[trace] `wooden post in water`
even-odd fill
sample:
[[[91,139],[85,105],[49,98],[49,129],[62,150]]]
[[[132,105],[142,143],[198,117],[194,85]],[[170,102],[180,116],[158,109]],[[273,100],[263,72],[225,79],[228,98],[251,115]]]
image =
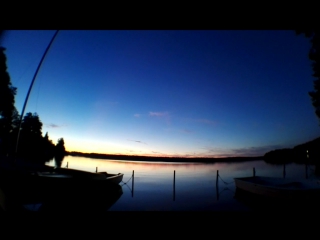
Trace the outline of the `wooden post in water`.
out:
[[[217,202],[219,199],[219,189],[218,180],[219,174],[219,170],[217,170],[216,179],[216,188]]]
[[[133,169],[132,178],[132,198],[134,194],[134,171]]]
[[[218,185],[218,180],[219,174],[219,170],[217,170],[216,179],[216,185]]]
[[[66,167],[67,169],[68,167],[68,161]]]
[[[175,169],[174,171],[173,184],[173,201],[175,201]]]
[[[253,176],[254,178],[256,174],[255,169],[254,167],[253,169]]]
[[[96,167],[96,174],[98,171],[98,167]]]
[[[283,178],[285,178],[286,174],[285,164],[284,163],[283,170]]]

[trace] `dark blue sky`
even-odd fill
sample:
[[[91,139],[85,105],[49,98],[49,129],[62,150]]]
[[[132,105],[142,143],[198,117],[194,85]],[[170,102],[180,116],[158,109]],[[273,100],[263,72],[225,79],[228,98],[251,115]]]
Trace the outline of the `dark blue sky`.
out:
[[[75,151],[148,155],[189,156],[256,156],[277,148],[289,147],[314,139],[320,135],[320,128],[308,92],[313,90],[313,83],[311,63],[307,56],[311,45],[305,37],[296,35],[294,31],[145,31],[70,31],[62,30],[58,34],[41,68],[29,100],[26,112],[37,112],[43,123],[43,133],[48,132],[51,139],[55,142],[62,136],[65,140],[67,150]],[[17,87],[16,106],[20,112],[33,75],[42,56],[55,31],[7,31],[2,45],[6,48],[8,70],[13,84]]]

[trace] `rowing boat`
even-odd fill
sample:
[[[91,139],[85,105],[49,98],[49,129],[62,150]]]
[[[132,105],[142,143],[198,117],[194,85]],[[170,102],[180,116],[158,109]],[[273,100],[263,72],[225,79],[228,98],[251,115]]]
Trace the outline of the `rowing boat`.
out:
[[[320,197],[320,181],[314,180],[300,180],[280,178],[267,177],[257,176],[252,177],[234,178],[237,190],[240,190],[257,195],[275,199],[286,199],[290,200],[297,199],[312,199]]]

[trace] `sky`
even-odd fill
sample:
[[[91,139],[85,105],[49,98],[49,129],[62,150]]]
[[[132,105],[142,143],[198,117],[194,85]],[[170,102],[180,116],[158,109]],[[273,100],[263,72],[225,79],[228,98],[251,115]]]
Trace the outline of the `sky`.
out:
[[[311,62],[308,58],[308,53],[311,46],[309,40],[302,35],[297,36],[295,31],[269,30],[127,30],[60,30],[47,54],[35,81],[25,112],[36,112],[43,124],[42,131],[43,135],[48,131],[49,138],[55,143],[63,137],[67,151],[156,156],[208,157],[261,156],[271,150],[290,147],[312,140],[320,136],[320,126],[310,99],[308,92],[313,90],[313,82]],[[33,76],[44,52],[56,30],[16,30],[6,32],[1,44],[6,50],[8,72],[13,86],[17,87],[16,107],[20,114]]]

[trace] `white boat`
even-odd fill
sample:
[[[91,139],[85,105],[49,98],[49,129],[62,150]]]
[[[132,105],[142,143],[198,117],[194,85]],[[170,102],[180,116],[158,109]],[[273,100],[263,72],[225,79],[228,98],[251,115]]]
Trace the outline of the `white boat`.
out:
[[[244,191],[244,192],[253,194],[274,199],[293,200],[303,200],[319,198],[320,196],[320,181],[314,180],[300,180],[280,178],[266,177],[256,176],[252,177],[234,178],[237,190]]]

